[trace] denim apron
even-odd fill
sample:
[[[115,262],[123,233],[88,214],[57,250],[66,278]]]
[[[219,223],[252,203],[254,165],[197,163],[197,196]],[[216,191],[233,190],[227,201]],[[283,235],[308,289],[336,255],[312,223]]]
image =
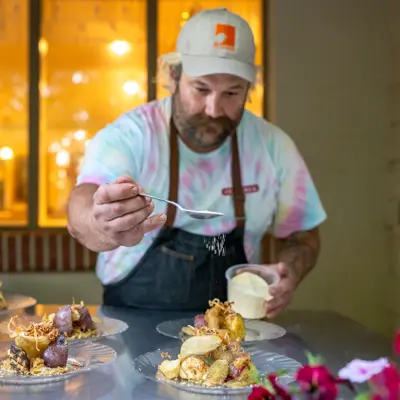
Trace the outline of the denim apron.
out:
[[[231,265],[247,263],[243,242],[245,221],[245,197],[241,180],[241,172],[237,136],[236,131],[232,137],[232,164],[231,169],[233,193],[233,201],[237,227],[225,235],[224,254],[216,254],[207,248],[204,236],[190,233],[180,229],[173,227],[176,211],[175,207],[168,203],[167,216],[167,221],[148,250],[128,276],[118,282],[103,287],[103,304],[109,306],[161,310],[183,310],[204,311],[208,306],[208,301],[218,297],[222,302],[227,300],[227,282],[224,274]],[[179,157],[178,132],[171,118],[170,129],[170,176],[169,199],[176,202],[178,198],[179,172]],[[199,220],[199,224],[208,222]]]

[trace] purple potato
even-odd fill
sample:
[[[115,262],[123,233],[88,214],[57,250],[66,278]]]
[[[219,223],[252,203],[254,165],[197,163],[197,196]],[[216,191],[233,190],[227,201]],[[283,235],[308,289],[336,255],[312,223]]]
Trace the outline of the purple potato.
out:
[[[68,345],[66,339],[64,335],[59,335],[55,343],[49,345],[43,354],[42,358],[43,358],[45,366],[51,368],[64,367],[67,365],[68,353]]]
[[[85,306],[83,306],[79,308],[78,309],[80,317],[79,322],[78,320],[76,324],[81,327],[84,331],[95,329],[95,325],[88,310]]]
[[[196,315],[194,319],[194,324],[195,328],[200,328],[206,326],[205,317],[205,315],[203,314],[198,314],[200,315]]]
[[[72,315],[71,306],[67,305],[62,307],[55,313],[54,320],[54,324],[61,334],[62,333],[63,333],[67,335],[67,336],[71,334],[72,330]]]

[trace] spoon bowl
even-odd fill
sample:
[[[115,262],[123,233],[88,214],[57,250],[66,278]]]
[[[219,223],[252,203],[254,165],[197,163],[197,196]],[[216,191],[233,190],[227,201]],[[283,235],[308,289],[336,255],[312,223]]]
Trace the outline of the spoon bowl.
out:
[[[223,213],[205,210],[206,211],[199,211],[186,209],[181,206],[177,203],[169,200],[164,199],[154,196],[142,193],[139,193],[139,196],[145,197],[165,202],[173,205],[179,209],[181,211],[187,214],[191,217],[195,219],[203,219],[201,220],[216,218],[224,215]]]

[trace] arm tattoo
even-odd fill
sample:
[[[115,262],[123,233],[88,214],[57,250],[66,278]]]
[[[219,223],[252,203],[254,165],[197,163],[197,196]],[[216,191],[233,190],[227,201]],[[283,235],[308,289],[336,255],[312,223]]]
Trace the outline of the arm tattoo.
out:
[[[290,268],[293,269],[298,277],[298,283],[314,268],[319,254],[320,246],[319,231],[317,227],[309,231],[296,232],[286,238],[277,240],[279,244],[278,261],[283,262]]]

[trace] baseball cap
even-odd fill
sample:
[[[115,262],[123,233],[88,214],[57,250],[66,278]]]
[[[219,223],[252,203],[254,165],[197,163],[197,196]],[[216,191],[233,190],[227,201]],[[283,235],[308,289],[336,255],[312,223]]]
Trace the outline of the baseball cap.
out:
[[[195,77],[219,73],[224,73],[238,76],[252,83],[255,83],[257,69],[254,64],[255,58],[255,46],[253,33],[248,23],[239,15],[229,11],[225,8],[216,8],[201,11],[188,20],[182,28],[178,37],[176,49],[181,58],[184,73],[191,77]]]

